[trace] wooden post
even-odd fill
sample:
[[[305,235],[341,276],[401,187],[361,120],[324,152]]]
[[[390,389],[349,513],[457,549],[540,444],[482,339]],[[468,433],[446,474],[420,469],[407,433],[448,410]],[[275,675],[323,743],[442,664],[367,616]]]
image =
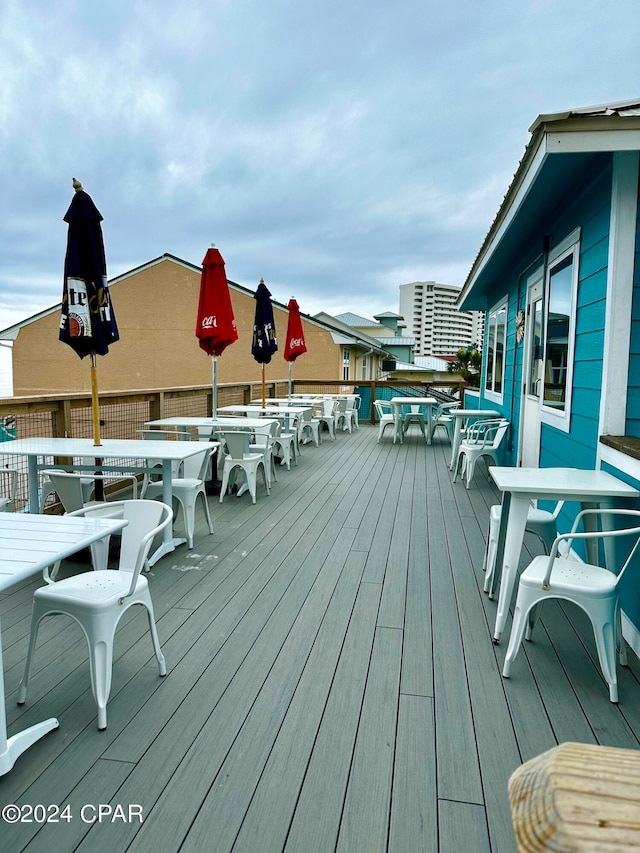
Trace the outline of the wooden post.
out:
[[[574,743],[565,743],[528,761],[512,774],[508,784],[513,824],[519,853],[531,853],[548,850],[587,853],[612,853],[623,850],[640,850],[640,751]]]

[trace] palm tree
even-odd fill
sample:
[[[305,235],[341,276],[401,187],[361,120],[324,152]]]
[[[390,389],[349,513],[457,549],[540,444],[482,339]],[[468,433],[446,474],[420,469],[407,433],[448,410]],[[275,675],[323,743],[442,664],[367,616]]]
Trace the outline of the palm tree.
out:
[[[447,368],[448,372],[458,374],[472,387],[479,387],[480,373],[482,358],[481,352],[477,348],[475,343],[467,347],[462,347],[457,350],[456,356],[456,360],[448,363]]]

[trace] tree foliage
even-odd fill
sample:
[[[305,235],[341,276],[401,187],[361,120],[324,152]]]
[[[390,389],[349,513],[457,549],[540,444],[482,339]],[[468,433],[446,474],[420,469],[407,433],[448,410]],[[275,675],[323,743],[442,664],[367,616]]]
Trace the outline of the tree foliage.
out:
[[[482,356],[475,343],[470,346],[458,349],[455,361],[451,362],[446,366],[449,373],[460,375],[468,384],[475,387],[479,385]]]

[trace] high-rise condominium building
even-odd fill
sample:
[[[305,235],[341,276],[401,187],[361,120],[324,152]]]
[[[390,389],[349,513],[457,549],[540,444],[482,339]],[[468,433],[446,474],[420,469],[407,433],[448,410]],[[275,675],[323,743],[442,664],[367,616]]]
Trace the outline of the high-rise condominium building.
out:
[[[407,333],[415,338],[415,356],[432,356],[453,355],[459,348],[475,344],[482,346],[484,315],[479,312],[461,312],[455,306],[461,288],[432,281],[407,283],[399,287],[399,313],[404,317],[407,328]]]

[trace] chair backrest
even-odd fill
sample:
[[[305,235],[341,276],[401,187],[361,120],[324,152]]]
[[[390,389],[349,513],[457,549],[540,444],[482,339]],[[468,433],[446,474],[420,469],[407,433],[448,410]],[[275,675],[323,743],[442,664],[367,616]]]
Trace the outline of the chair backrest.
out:
[[[472,445],[481,445],[488,448],[497,449],[499,446],[509,426],[509,420],[495,418],[497,419],[484,419],[475,422],[468,427],[464,443]]]
[[[122,529],[120,555],[118,567],[120,571],[129,573],[133,576],[127,596],[134,592],[138,576],[145,564],[154,539],[172,520],[173,513],[170,507],[159,500],[135,500],[115,501],[110,504],[110,510],[119,509],[128,524]],[[100,512],[97,506],[89,506],[71,514],[91,517],[92,513]]]
[[[635,537],[622,566],[617,573],[616,585],[618,585],[636,553],[640,545],[640,526],[616,528],[582,532],[577,530],[584,516],[591,516],[602,519],[606,517],[612,518],[619,517],[628,517],[633,518],[640,524],[640,510],[626,509],[597,508],[581,510],[576,517],[570,532],[558,535],[551,548],[547,568],[543,582],[543,588],[548,588],[554,562],[557,557],[560,544],[563,540],[567,540],[567,547],[565,556],[569,555],[574,539],[603,539],[628,536]]]
[[[326,399],[322,401],[323,411],[323,416],[327,417],[332,415],[336,410],[336,401],[332,399]]]
[[[210,458],[216,448],[214,447],[207,447],[200,452],[183,460],[182,475],[182,479],[195,479],[204,481],[207,471]]]
[[[17,493],[18,479],[18,471],[11,469],[0,469],[0,496],[7,498],[9,502],[13,501],[15,498]]]
[[[347,409],[347,399],[343,399],[336,401],[336,407],[334,411],[341,414],[345,413]]]
[[[374,405],[378,418],[381,419],[386,415],[392,414],[393,409],[393,405],[389,401],[379,400],[375,400]]]
[[[219,438],[224,442],[227,453],[232,459],[241,459],[250,453],[250,434],[247,430],[231,431],[219,431]]]
[[[85,504],[82,487],[82,479],[86,480],[90,475],[51,469],[43,472],[44,475],[48,476],[66,513],[71,513],[83,508]]]

